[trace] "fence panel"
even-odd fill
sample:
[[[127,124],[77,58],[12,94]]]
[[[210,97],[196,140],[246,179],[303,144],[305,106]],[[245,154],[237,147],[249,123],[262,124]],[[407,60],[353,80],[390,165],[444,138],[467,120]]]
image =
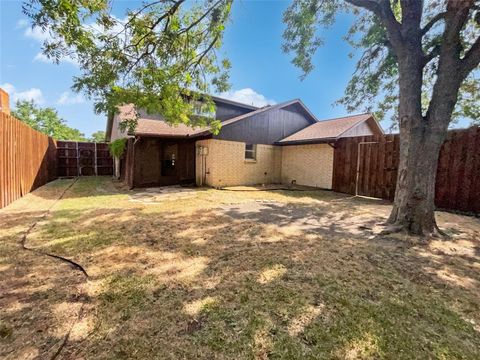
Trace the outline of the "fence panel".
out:
[[[344,138],[337,141],[334,156],[333,190],[340,192],[382,198],[390,200],[394,199],[399,159],[399,135],[392,135]],[[449,131],[440,153],[437,173],[435,202],[437,207],[445,209],[457,210],[468,212],[480,213],[480,130],[477,126],[467,129]]]
[[[58,155],[58,176],[65,177],[87,176],[102,175],[113,175],[113,160],[108,149],[108,144],[104,143],[78,142],[74,141],[57,141]]]
[[[43,134],[34,130],[25,124],[13,117],[5,113],[0,113],[0,209],[35,189],[56,178],[56,146],[55,141]]]

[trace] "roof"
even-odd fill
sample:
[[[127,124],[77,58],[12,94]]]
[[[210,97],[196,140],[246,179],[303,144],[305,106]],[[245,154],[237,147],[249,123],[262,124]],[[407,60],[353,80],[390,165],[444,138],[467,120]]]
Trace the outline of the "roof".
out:
[[[381,134],[383,131],[374,118],[372,114],[366,113],[368,114],[362,114],[320,121],[317,122],[285,138],[277,142],[279,144],[293,144],[334,141],[340,137],[349,130],[366,121],[373,120]]]
[[[144,136],[184,137],[210,135],[210,127],[198,127],[194,128],[184,124],[171,125],[164,121],[160,115],[155,115],[147,114],[145,111],[139,110],[139,116],[137,126],[135,130],[135,135]],[[274,105],[269,105],[261,108],[251,107],[248,105],[238,103],[228,100],[213,97],[214,100],[241,106],[255,110],[239,116],[226,120],[222,121],[222,127],[224,127],[263,112],[269,111],[286,107],[291,105],[298,104],[305,112],[310,119],[312,123],[318,122],[317,118],[310,112],[300,99],[296,99]],[[135,116],[133,104],[129,104],[118,107],[119,111],[118,116],[123,119]],[[111,128],[112,118],[107,125],[107,131]]]
[[[255,110],[259,108],[256,106],[251,105],[227,99],[222,98],[215,96],[210,96],[210,97],[213,101],[222,103],[227,104],[234,105],[238,107],[247,108],[245,109]]]
[[[264,112],[282,108],[292,105],[297,104],[303,108],[313,122],[317,122],[318,120],[303,103],[300,99],[296,99],[273,105],[268,105],[256,110],[227,120],[222,122],[222,126],[230,125],[231,124],[244,119],[258,114]]]
[[[143,111],[139,111],[140,115],[135,133],[136,135],[151,136],[161,136],[184,137],[195,135],[209,133],[209,127],[202,127],[193,128],[184,124],[171,125],[165,122],[163,118],[159,115],[150,115]],[[214,96],[209,96],[214,102],[232,105],[252,111],[257,110],[258,107]],[[118,116],[123,119],[136,116],[133,112],[133,104],[129,104],[118,107]],[[114,114],[110,114],[107,118],[106,135],[107,140],[111,137],[112,128],[113,124]]]
[[[195,128],[181,123],[174,125],[169,124],[163,120],[161,116],[149,114],[142,110],[138,110],[138,114],[139,116],[137,126],[135,130],[135,135],[148,136],[160,136],[158,135],[169,137],[187,137],[210,130],[208,127],[197,127]],[[130,118],[135,116],[133,104],[119,106],[119,112],[118,114],[120,118],[125,119]]]

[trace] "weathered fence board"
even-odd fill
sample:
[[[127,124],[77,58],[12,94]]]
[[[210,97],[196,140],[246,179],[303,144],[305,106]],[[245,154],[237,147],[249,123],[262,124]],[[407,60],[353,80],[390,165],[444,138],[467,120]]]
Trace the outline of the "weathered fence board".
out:
[[[333,190],[340,192],[394,200],[399,158],[399,135],[392,135],[344,138],[337,141],[334,156],[333,183]],[[480,130],[477,126],[467,129],[449,131],[440,153],[437,172],[435,202],[438,208],[480,213]]]
[[[57,141],[31,128],[19,120],[5,113],[0,113],[0,209],[35,189],[58,177],[71,176],[113,175],[113,161],[108,150],[108,143],[98,143]]]
[[[58,157],[58,176],[65,177],[87,176],[100,175],[113,175],[113,160],[108,149],[108,144],[104,143],[78,142],[74,141],[57,141]]]
[[[56,178],[56,169],[55,165],[56,153],[55,141],[43,134],[33,129],[11,116],[5,113],[0,113],[0,208],[2,208],[40,186]]]

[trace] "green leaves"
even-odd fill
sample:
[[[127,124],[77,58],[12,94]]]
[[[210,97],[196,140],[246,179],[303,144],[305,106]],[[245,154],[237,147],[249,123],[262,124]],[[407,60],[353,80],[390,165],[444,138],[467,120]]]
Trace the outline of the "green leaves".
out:
[[[24,5],[24,11],[32,20],[33,26],[40,26],[51,34],[51,39],[44,44],[44,54],[57,61],[63,56],[74,56],[79,62],[81,75],[74,79],[73,89],[94,100],[96,112],[114,112],[119,104],[131,103],[150,112],[160,113],[168,122],[196,125],[192,112],[193,108],[189,103],[198,99],[202,93],[221,92],[228,89],[228,71],[230,64],[227,60],[218,58],[217,51],[221,44],[224,29],[231,10],[231,0],[206,0],[184,5],[185,0],[159,1],[151,0],[126,13],[124,18],[118,18],[110,13],[111,6],[116,4],[108,0],[87,1],[83,0],[29,0]]]
[[[89,140],[93,142],[97,142],[97,143],[101,142],[105,142],[106,140],[106,135],[105,131],[99,131],[92,133],[92,134]]]
[[[286,28],[283,35],[284,39],[283,51],[295,54],[291,62],[303,71],[302,79],[313,70],[313,58],[318,47],[323,44],[318,32],[330,26],[335,20],[335,16],[343,11],[351,11],[355,16],[355,20],[344,39],[356,50],[361,51],[361,55],[357,62],[356,69],[346,87],[344,96],[334,103],[344,105],[349,112],[367,111],[375,113],[379,121],[387,116],[395,121],[397,117],[398,99],[398,68],[396,56],[391,45],[384,25],[374,13],[350,6],[347,0],[322,1],[318,0],[295,0],[283,15]],[[429,105],[434,84],[437,77],[438,54],[443,41],[443,19],[442,15],[445,10],[445,2],[429,2],[424,5],[423,22],[424,31],[422,42],[423,51],[428,61],[424,69],[424,81],[422,89],[422,108],[425,115]],[[461,87],[453,118],[469,118],[477,122],[480,114],[480,78],[478,69],[472,72]],[[470,18],[460,35],[463,45],[461,53],[470,48],[480,33],[480,28],[475,20],[480,11],[470,12]],[[399,23],[402,19],[401,2],[392,0],[390,5],[394,16]]]
[[[48,108],[42,108],[38,106],[32,101],[22,100],[24,101],[16,101],[15,109],[12,113],[13,116],[22,121],[34,129],[58,140],[70,140],[85,141],[84,135],[77,129],[71,128],[65,124],[65,120],[61,119],[55,109],[47,107]]]
[[[121,139],[117,139],[109,144],[109,151],[112,156],[118,159],[124,154],[126,147],[127,142],[127,138],[119,138]]]

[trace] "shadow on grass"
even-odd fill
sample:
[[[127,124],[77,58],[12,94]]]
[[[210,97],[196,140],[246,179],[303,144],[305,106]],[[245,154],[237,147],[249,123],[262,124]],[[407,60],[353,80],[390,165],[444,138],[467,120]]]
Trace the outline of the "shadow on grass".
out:
[[[478,240],[472,239],[466,253],[454,254],[411,245],[398,240],[379,237],[371,228],[385,217],[375,209],[378,202],[317,194],[297,197],[319,200],[313,203],[285,201],[267,193],[264,200],[239,203],[235,199],[187,212],[180,203],[169,206],[101,206],[103,200],[87,209],[56,208],[46,222],[40,223],[29,244],[76,259],[93,276],[80,298],[90,309],[66,347],[64,356],[92,358],[276,358],[401,358],[426,357],[475,358],[479,356],[480,340],[477,328],[480,301],[478,289],[479,273],[474,261],[478,256]],[[17,259],[11,260],[5,276],[18,283],[7,294],[11,300],[6,307],[9,311],[5,321],[16,332],[18,326],[30,331],[41,322],[19,323],[14,319],[26,319],[39,304],[45,308],[44,317],[65,303],[75,282],[61,277],[61,272],[51,272],[45,263],[29,268],[37,260]],[[51,280],[51,288],[27,287],[33,273]],[[15,214],[5,222],[12,231],[16,228]],[[55,337],[36,350],[43,354]],[[15,272],[20,262],[21,274]],[[28,219],[36,214],[24,214]]]

